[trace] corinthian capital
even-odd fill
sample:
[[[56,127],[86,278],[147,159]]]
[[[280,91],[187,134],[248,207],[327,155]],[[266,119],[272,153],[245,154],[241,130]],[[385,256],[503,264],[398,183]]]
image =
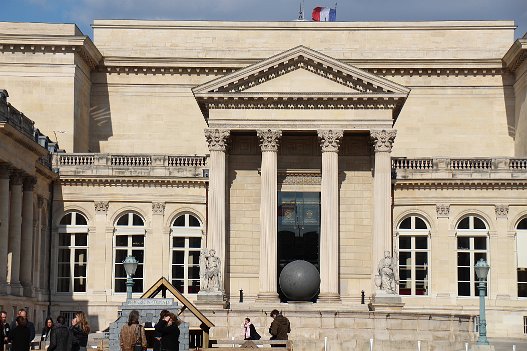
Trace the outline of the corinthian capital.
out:
[[[265,130],[257,130],[257,135],[259,139],[260,143],[261,151],[272,151],[277,152],[279,144],[279,140],[282,135],[282,130],[267,129]]]
[[[320,140],[320,144],[323,152],[338,152],[339,150],[341,140],[343,136],[343,130],[317,130],[318,136]]]
[[[204,133],[207,141],[208,145],[210,151],[225,151],[226,149],[228,139],[230,135],[230,130],[224,129],[205,129]]]
[[[370,133],[375,152],[391,152],[394,140],[396,136],[396,129],[391,129],[389,130],[372,130]]]
[[[95,211],[98,213],[106,213],[108,209],[109,205],[109,202],[107,201],[97,201],[95,202],[94,203]]]

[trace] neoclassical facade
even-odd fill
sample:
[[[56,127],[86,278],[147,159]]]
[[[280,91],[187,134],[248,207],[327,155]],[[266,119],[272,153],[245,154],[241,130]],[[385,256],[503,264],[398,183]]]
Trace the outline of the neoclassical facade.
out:
[[[8,274],[0,279],[3,308],[29,306],[37,322],[49,310],[53,315],[86,309],[96,329],[105,330],[126,297],[123,258],[131,254],[140,261],[133,289],[137,298],[162,276],[193,302],[200,291],[199,258],[201,248],[214,249],[220,260],[224,305],[199,305],[216,326],[210,337],[220,339],[238,338],[243,317],[250,316],[265,339],[271,309],[279,308],[292,320],[295,345],[316,349],[326,336],[335,349],[358,347],[370,339],[403,344],[421,330],[429,330],[430,342],[463,342],[473,339],[478,304],[474,263],[484,257],[491,267],[487,291],[489,335],[523,337],[527,328],[527,150],[527,38],[514,40],[513,21],[364,23],[144,21],[102,20],[94,21],[94,42],[70,24],[0,23],[0,86],[9,92],[9,102],[32,119],[42,132],[53,136],[65,152],[52,152],[52,164],[40,171],[42,180],[32,199],[46,208],[31,209],[23,186],[11,170],[15,164],[29,159],[17,151],[3,155],[2,224],[12,210],[23,215],[1,229],[0,267],[6,267]],[[285,265],[299,259],[312,263],[320,273],[320,291],[310,303],[292,303],[277,283]],[[401,303],[376,308],[378,264],[387,252],[395,259],[398,275],[397,294]],[[48,232],[28,225],[24,218],[49,218]],[[14,260],[20,254],[20,279]],[[4,134],[2,140],[17,140],[12,134]],[[198,321],[184,314],[192,325]]]

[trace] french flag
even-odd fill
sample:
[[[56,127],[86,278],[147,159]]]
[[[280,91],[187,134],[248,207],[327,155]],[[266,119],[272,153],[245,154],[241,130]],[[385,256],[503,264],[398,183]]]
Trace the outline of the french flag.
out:
[[[315,21],[329,21],[333,22],[336,21],[336,8],[320,7],[316,7],[313,9],[312,16],[312,20]]]

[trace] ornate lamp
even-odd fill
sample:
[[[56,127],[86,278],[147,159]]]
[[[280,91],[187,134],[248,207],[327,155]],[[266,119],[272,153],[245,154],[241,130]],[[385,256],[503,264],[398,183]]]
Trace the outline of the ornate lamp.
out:
[[[475,265],[475,269],[477,277],[479,281],[478,287],[479,291],[480,303],[479,336],[477,342],[478,345],[489,345],[486,334],[486,328],[485,305],[485,290],[488,273],[490,269],[490,266],[485,259],[481,258]]]
[[[127,299],[131,299],[132,297],[132,290],[134,283],[132,277],[135,273],[139,262],[138,262],[134,256],[127,256],[123,262],[122,262],[126,273],[127,275],[126,285],[127,289]]]

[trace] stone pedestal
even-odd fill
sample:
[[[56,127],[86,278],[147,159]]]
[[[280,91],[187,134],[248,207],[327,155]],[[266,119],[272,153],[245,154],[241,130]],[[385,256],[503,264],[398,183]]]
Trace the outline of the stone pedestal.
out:
[[[403,309],[404,305],[400,296],[392,294],[387,294],[382,291],[377,292],[374,299],[368,306],[370,310],[380,312],[385,312],[400,311]]]
[[[221,292],[202,292],[200,291],[197,296],[196,305],[211,305],[224,306],[225,302],[224,294]]]

